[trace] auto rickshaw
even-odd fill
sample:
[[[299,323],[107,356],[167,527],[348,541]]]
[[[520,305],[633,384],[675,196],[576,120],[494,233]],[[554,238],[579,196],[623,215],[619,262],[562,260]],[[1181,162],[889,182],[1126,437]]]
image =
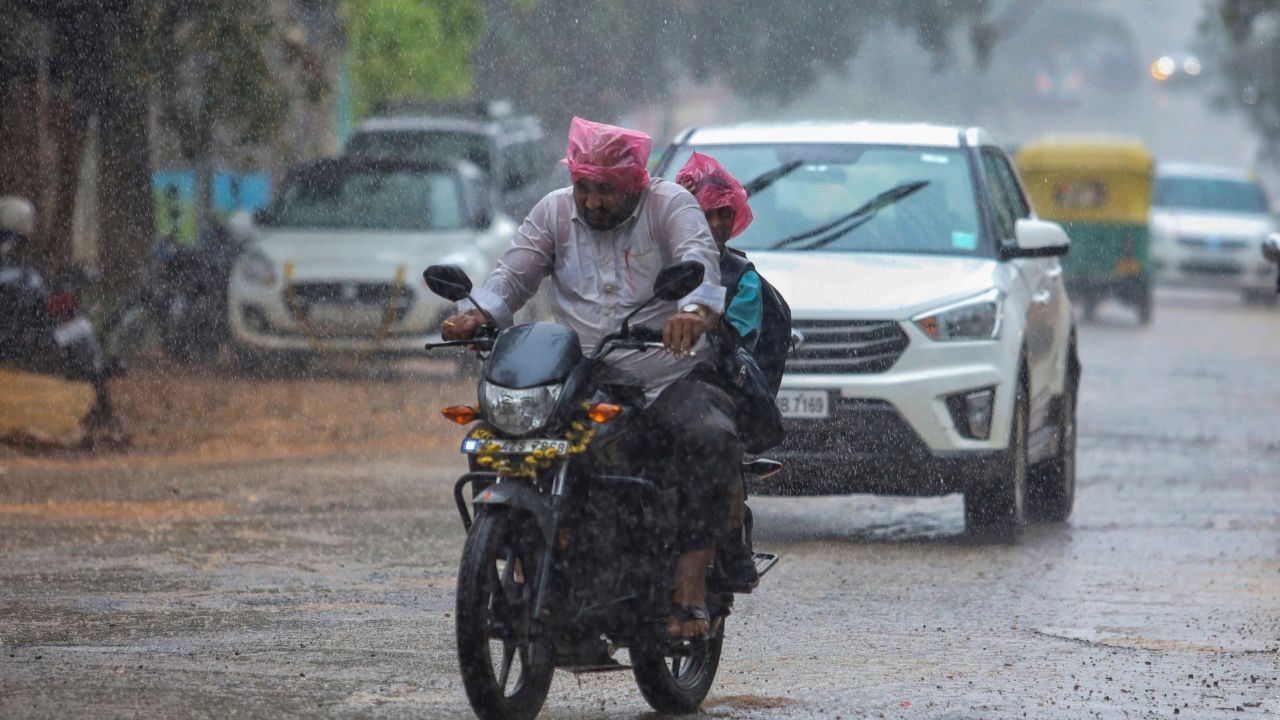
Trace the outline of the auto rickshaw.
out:
[[[1068,290],[1074,302],[1083,306],[1086,318],[1092,318],[1100,301],[1112,296],[1136,309],[1142,324],[1150,323],[1152,315],[1151,270],[1149,260],[1148,214],[1153,178],[1154,161],[1140,141],[1114,138],[1048,136],[1022,146],[1016,156],[1017,165],[1037,215],[1062,224],[1072,241],[1071,253],[1063,259]]]

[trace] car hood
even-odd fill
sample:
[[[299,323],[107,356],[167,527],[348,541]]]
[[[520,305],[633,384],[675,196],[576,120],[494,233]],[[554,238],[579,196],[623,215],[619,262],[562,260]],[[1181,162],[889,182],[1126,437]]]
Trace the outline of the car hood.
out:
[[[1211,212],[1183,210],[1156,210],[1151,213],[1151,223],[1154,230],[1167,235],[1242,237],[1255,238],[1274,230],[1275,223],[1268,214]]]
[[[994,260],[949,256],[876,253],[768,252],[750,252],[750,258],[765,278],[778,289],[791,307],[793,315],[800,318],[903,319],[950,302],[972,296],[998,286],[1001,264]]]
[[[405,265],[409,278],[414,278],[426,266],[475,243],[475,231],[467,230],[426,233],[415,232],[331,230],[267,230],[258,232],[253,245],[279,266],[292,262],[295,277],[322,278],[393,278],[398,266]]]

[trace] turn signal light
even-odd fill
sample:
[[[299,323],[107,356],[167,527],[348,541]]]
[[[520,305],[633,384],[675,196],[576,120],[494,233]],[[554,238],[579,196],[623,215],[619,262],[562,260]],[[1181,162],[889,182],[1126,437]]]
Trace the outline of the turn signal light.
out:
[[[445,407],[440,411],[444,417],[460,425],[465,425],[475,420],[480,416],[476,407],[465,405]]]
[[[588,417],[594,422],[599,423],[607,423],[622,413],[622,407],[616,404],[604,403],[596,403],[591,406],[587,412]]]

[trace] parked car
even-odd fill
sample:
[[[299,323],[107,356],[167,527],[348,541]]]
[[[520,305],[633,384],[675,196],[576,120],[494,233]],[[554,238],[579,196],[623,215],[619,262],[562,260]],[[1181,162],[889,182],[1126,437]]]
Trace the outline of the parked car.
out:
[[[510,218],[492,208],[492,192],[483,173],[468,162],[427,163],[410,160],[371,160],[340,157],[304,164],[288,175],[275,201],[247,223],[242,215],[235,229],[245,243],[231,273],[228,294],[229,319],[234,347],[241,362],[254,367],[288,355],[298,356],[326,350],[386,354],[417,352],[454,308],[427,291],[420,275],[421,268],[434,263],[455,264],[477,277],[485,277],[512,239],[516,226]]]
[[[1061,226],[1035,218],[1008,155],[983,130],[921,125],[854,123],[765,125],[696,128],[682,133],[660,161],[659,172],[672,173],[695,151],[712,155],[751,187],[754,223],[734,241],[790,303],[797,345],[788,361],[778,401],[787,423],[788,438],[769,455],[785,462],[786,473],[751,488],[757,494],[818,495],[864,492],[921,496],[963,492],[966,524],[972,533],[1005,542],[1018,538],[1026,516],[1061,521],[1072,511],[1075,479],[1076,400],[1080,374],[1071,306],[1064,288],[1060,260],[1070,243]]]
[[[1153,257],[1158,281],[1169,284],[1230,289],[1241,293],[1246,301],[1275,302],[1274,269],[1261,255],[1262,242],[1277,226],[1263,189],[1243,171],[1227,168],[1179,164],[1160,164],[1157,169],[1150,226],[1153,240]]]
[[[535,117],[513,115],[507,103],[440,103],[407,101],[388,103],[379,108],[379,116],[364,121],[345,143],[344,155],[369,159],[405,159],[437,163],[464,159],[474,164],[498,183],[503,211],[520,220],[543,195],[557,187],[557,163],[540,123]]]

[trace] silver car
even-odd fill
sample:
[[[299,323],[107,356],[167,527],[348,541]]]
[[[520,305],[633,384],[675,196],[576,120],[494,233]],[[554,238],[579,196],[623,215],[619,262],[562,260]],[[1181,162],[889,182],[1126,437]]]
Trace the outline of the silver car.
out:
[[[1153,194],[1151,219],[1152,255],[1157,281],[1168,284],[1223,288],[1241,292],[1247,301],[1275,301],[1275,268],[1265,260],[1261,251],[1262,241],[1277,230],[1264,190],[1243,171],[1194,165],[1168,164],[1159,166]]]

